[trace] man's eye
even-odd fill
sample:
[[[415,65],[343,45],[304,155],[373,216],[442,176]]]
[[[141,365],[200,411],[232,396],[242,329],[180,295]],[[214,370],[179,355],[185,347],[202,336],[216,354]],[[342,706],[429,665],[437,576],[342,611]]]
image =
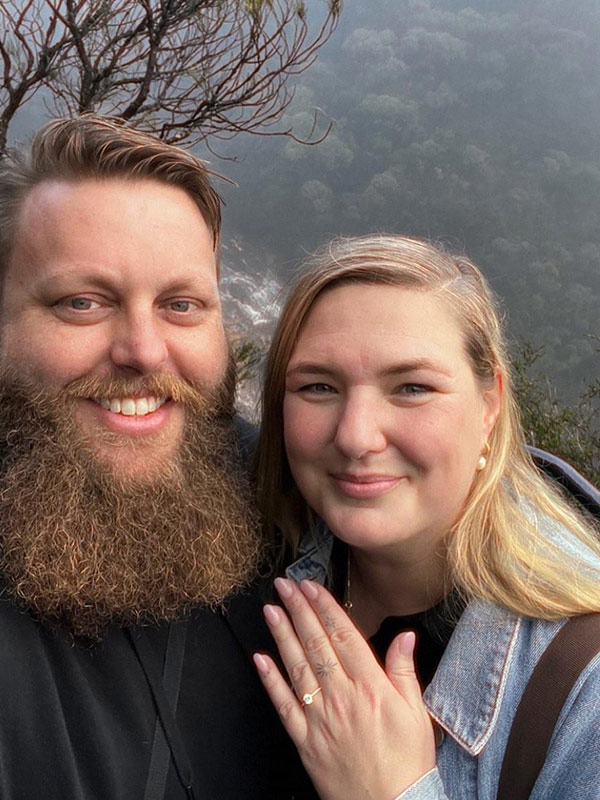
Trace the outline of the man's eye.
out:
[[[201,299],[173,298],[168,298],[161,302],[161,311],[170,324],[191,326],[200,324],[205,317],[207,306]]]
[[[67,312],[73,311],[78,312],[94,311],[102,308],[101,303],[85,296],[74,296],[64,298],[55,303],[55,308],[60,311],[61,310]]]
[[[177,299],[173,300],[168,300],[164,307],[170,312],[177,314],[186,315],[200,313],[204,310],[204,306],[200,301],[189,299]]]
[[[191,301],[185,300],[178,300],[170,303],[169,305],[170,309],[176,312],[181,313],[185,313],[193,309],[193,305]]]
[[[86,311],[92,307],[92,301],[84,297],[73,297],[71,301],[71,308],[73,308],[77,311]]]

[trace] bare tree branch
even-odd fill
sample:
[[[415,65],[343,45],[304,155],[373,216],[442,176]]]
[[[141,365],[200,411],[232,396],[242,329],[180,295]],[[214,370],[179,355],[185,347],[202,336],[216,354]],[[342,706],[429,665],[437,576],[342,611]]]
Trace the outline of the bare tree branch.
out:
[[[262,135],[284,135],[309,144],[321,141],[330,129],[317,132],[317,116],[307,140],[296,136],[290,128],[280,129],[276,124],[294,96],[286,81],[310,67],[337,24],[342,0],[321,0],[310,20],[303,0],[4,0],[0,6],[0,154],[5,150],[9,126],[16,112],[42,88],[54,112],[63,114],[90,111],[118,115],[160,135],[164,140],[191,143],[249,132]]]

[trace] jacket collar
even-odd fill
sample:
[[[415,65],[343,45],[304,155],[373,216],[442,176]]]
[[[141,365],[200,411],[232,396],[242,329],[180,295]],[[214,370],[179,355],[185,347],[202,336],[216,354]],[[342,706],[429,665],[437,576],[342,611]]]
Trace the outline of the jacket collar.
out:
[[[334,540],[334,536],[319,518],[310,533],[303,537],[298,550],[298,558],[286,568],[286,576],[298,583],[305,579],[313,580],[325,586],[329,577],[330,563]]]
[[[508,672],[523,620],[507,609],[483,600],[470,600],[459,620],[432,681],[425,691],[424,699],[432,718],[474,757],[483,750],[494,730],[506,688]]]
[[[506,688],[508,669],[516,644],[522,620],[507,609],[482,600],[471,600],[461,615],[432,682],[425,691],[424,701],[433,719],[474,757],[482,751],[493,732]],[[324,585],[327,581],[334,536],[320,520],[311,534],[303,539],[297,559],[286,570],[286,576],[298,582],[304,579],[312,579]]]

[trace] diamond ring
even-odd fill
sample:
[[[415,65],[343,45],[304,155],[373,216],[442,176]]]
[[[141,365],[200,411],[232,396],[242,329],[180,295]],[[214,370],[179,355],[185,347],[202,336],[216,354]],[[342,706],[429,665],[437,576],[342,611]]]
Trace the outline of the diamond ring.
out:
[[[304,706],[310,705],[314,702],[314,698],[323,688],[319,686],[318,688],[311,693],[305,693],[302,697],[301,701],[301,705]]]

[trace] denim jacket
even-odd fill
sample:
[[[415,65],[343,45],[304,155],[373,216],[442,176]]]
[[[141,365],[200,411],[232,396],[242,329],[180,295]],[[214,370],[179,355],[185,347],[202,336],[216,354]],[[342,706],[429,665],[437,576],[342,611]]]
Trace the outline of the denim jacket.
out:
[[[400,794],[395,800],[495,800],[506,744],[517,706],[537,661],[565,621],[548,621],[519,617],[507,609],[485,601],[472,600],[460,618],[432,681],[425,691],[424,700],[429,712],[445,733],[437,754],[437,766]],[[529,800],[600,800],[600,655],[595,657],[581,674],[562,710],[553,735],[546,760]],[[300,548],[299,558],[287,569],[287,576],[297,581],[307,578],[326,583],[333,536],[323,527]],[[600,571],[600,567],[582,553],[582,565]],[[565,542],[566,546],[577,547],[577,543]]]

